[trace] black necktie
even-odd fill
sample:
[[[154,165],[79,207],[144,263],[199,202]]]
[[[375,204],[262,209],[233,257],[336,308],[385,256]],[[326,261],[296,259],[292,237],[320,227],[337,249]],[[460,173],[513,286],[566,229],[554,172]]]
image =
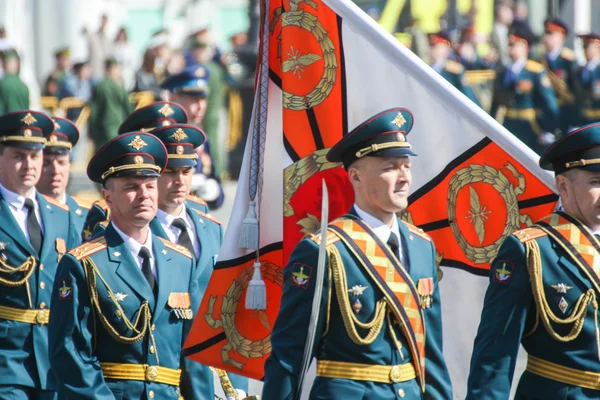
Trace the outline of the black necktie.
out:
[[[177,218],[172,222],[172,226],[173,226],[181,231],[179,235],[178,242],[179,245],[183,246],[189,250],[191,254],[195,257],[195,251],[187,228],[187,224],[185,222],[182,218]]]
[[[399,240],[397,236],[392,232],[390,232],[390,235],[387,244],[390,248],[392,252],[396,255],[396,256],[400,261],[399,248]]]
[[[37,219],[33,200],[28,198],[25,202],[24,206],[28,209],[27,222],[27,228],[29,235],[31,244],[35,251],[40,255],[42,246],[43,238],[40,225]]]
[[[156,290],[157,288],[155,279],[152,270],[150,260],[150,254],[149,250],[145,247],[141,247],[138,255],[142,258],[142,272],[147,281],[156,296]]]

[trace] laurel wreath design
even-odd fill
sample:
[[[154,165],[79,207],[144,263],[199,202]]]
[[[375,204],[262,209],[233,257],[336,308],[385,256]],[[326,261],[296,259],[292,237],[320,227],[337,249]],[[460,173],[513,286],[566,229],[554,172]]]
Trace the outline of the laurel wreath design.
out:
[[[232,350],[247,359],[254,358],[261,358],[271,352],[270,334],[258,341],[252,341],[241,334],[236,327],[235,320],[237,306],[242,294],[247,287],[254,273],[254,267],[250,266],[244,270],[237,279],[233,281],[222,301],[220,319],[215,320],[212,316],[214,309],[214,304],[217,298],[216,296],[210,296],[208,309],[205,315],[205,320],[211,328],[216,329],[222,327],[227,338],[228,343],[222,348],[221,353],[222,359],[226,364],[230,364],[241,370],[244,364],[230,357],[228,353]],[[261,272],[263,279],[273,282],[283,288],[283,273],[281,267],[273,263],[267,261],[263,261],[261,267]]]
[[[491,262],[496,256],[504,239],[513,232],[520,229],[520,224],[524,223],[528,225],[532,223],[531,218],[525,215],[521,215],[519,210],[517,196],[524,192],[526,185],[524,176],[518,172],[512,164],[508,163],[505,167],[518,179],[518,184],[515,188],[501,171],[487,165],[472,164],[457,171],[450,181],[448,195],[448,218],[452,232],[465,256],[476,264],[483,264]],[[500,194],[505,201],[507,212],[507,219],[501,236],[490,245],[478,247],[471,245],[462,234],[458,225],[456,217],[456,202],[460,189],[466,186],[478,182],[482,182],[493,186]]]
[[[327,32],[319,21],[317,16],[307,12],[298,8],[299,3],[304,2],[309,6],[316,10],[317,5],[314,1],[308,0],[291,0],[289,4],[291,10],[284,12],[282,7],[276,9],[270,25],[270,30],[273,34],[278,19],[281,18],[281,25],[282,29],[289,26],[294,26],[299,27],[311,33],[316,39],[319,44],[323,54],[324,66],[323,74],[315,87],[309,94],[300,96],[283,90],[283,107],[290,110],[299,111],[308,109],[316,106],[325,100],[332,91],[336,81],[336,71],[338,64],[335,53],[335,48],[331,39],[327,36]],[[281,58],[281,40],[279,41],[278,57]]]

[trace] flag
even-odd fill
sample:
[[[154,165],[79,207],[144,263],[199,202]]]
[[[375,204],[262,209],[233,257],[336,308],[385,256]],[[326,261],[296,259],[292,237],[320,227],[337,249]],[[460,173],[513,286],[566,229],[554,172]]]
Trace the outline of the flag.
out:
[[[329,188],[330,220],[348,211],[353,203],[353,192],[341,165],[327,162],[325,156],[329,148],[355,127],[376,113],[392,107],[406,107],[414,114],[415,123],[407,139],[418,156],[412,158],[413,179],[409,207],[402,217],[425,230],[434,239],[439,257],[445,340],[445,353],[457,397],[464,397],[470,356],[486,288],[489,266],[504,237],[549,213],[556,207],[557,197],[552,188],[552,177],[537,166],[537,156],[517,139],[414,55],[348,0],[280,1],[269,6],[269,89],[265,157],[268,158],[270,143],[279,155],[278,162],[266,163],[264,192],[260,214],[261,246],[271,246],[262,233],[276,231],[280,236],[271,236],[281,251],[275,266],[282,268],[294,247],[303,236],[319,228],[322,178]],[[202,322],[209,297],[228,298],[233,280],[239,280],[241,271],[250,274],[248,265],[240,267],[239,260],[253,261],[252,255],[236,258],[240,251],[229,248],[244,217],[236,205],[246,188],[240,183],[234,212],[222,251],[217,266],[201,308],[192,339],[185,346],[192,347],[202,343],[193,357],[208,363],[221,362],[224,354],[242,364],[241,371],[233,364],[215,364],[255,378],[262,378],[262,362],[268,355],[253,359],[231,349],[235,347],[228,334],[200,333],[212,329]],[[246,310],[238,301],[234,324],[254,341],[265,338],[279,308],[281,285],[267,283],[267,324],[256,323],[262,314]],[[217,299],[212,318],[220,314]],[[281,173],[282,185],[277,186],[276,173]]]

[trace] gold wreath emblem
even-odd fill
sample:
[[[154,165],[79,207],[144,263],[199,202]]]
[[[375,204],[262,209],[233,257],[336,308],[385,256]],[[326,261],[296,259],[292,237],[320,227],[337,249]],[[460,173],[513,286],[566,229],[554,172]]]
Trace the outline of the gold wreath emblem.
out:
[[[290,26],[299,27],[311,33],[319,44],[322,51],[324,63],[324,70],[320,80],[308,95],[297,95],[283,90],[283,107],[295,111],[305,110],[316,106],[325,100],[332,91],[336,81],[336,71],[338,64],[333,43],[327,35],[327,32],[319,21],[317,16],[299,8],[299,3],[304,3],[316,10],[318,6],[313,0],[289,0],[289,11],[284,11],[284,7],[275,8],[270,25],[270,31],[272,35],[277,23],[281,17],[281,29]],[[300,55],[300,50],[291,48],[288,59],[281,64],[283,72],[292,72],[301,79],[300,74],[305,66],[310,65],[322,57],[315,54]],[[281,35],[279,35],[278,57],[280,60],[282,55],[281,44]]]
[[[214,304],[217,297],[211,296],[209,302],[208,309],[205,315],[205,319],[209,326],[214,329],[222,327],[227,338],[227,344],[222,347],[221,354],[224,363],[230,364],[241,370],[244,364],[230,357],[228,353],[232,350],[247,359],[254,358],[261,358],[271,352],[270,334],[258,341],[252,341],[241,334],[237,329],[235,322],[236,311],[238,303],[242,294],[247,287],[254,273],[254,266],[250,266],[234,281],[223,298],[220,315],[221,319],[216,321],[212,315],[214,311]],[[261,268],[261,272],[263,279],[271,281],[283,288],[283,275],[282,268],[272,263],[263,261]],[[266,314],[264,311],[259,311],[262,324],[268,326],[268,318],[265,322]]]
[[[531,225],[532,221],[529,216],[520,214],[517,197],[524,192],[526,186],[524,176],[518,172],[512,164],[508,163],[505,167],[518,179],[518,186],[513,186],[505,175],[499,170],[487,165],[472,164],[457,171],[450,181],[447,206],[449,223],[454,236],[467,258],[477,264],[490,263],[496,256],[504,239],[513,232],[519,229],[521,224]],[[456,209],[456,202],[459,191],[463,188],[476,182],[482,182],[493,186],[505,201],[507,214],[503,232],[493,243],[486,246],[476,246],[468,242],[461,232],[457,222]],[[480,205],[479,196],[473,187],[469,186],[470,196],[470,209],[465,216],[474,227],[481,245],[485,235],[485,222],[492,211]]]

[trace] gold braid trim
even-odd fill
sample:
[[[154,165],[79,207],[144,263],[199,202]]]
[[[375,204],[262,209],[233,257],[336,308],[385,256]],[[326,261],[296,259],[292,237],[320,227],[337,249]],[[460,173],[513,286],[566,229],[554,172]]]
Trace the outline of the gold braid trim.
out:
[[[352,308],[347,297],[348,289],[345,270],[339,252],[335,246],[330,246],[328,250],[334,283],[336,288],[336,293],[345,328],[351,340],[358,345],[369,345],[375,340],[381,331],[386,314],[386,301],[383,299],[377,302],[375,315],[371,322],[365,323],[358,320],[352,311]],[[369,331],[365,338],[361,338],[356,329],[356,326]]]
[[[0,273],[5,273],[9,274],[21,272],[25,273],[24,278],[14,281],[3,278],[0,277],[0,284],[5,286],[14,287],[20,286],[27,282],[29,278],[32,274],[35,269],[36,261],[35,257],[29,256],[24,263],[16,267],[11,266],[2,258],[0,258]]]
[[[228,399],[240,400],[240,398],[225,370],[220,369],[213,367],[209,368],[219,377],[220,381],[222,387],[224,392]]]
[[[158,354],[158,350],[150,327],[152,315],[148,302],[144,300],[138,311],[136,320],[133,324],[127,317],[120,305],[111,289],[103,278],[98,268],[92,259],[88,257],[81,260],[85,271],[88,288],[93,309],[98,316],[102,325],[112,338],[119,343],[128,344],[133,344],[143,339],[147,333],[149,334],[152,344],[156,350],[156,358],[157,364],[159,363]],[[100,279],[106,288],[109,296],[117,310],[117,314],[120,315],[128,329],[138,334],[132,337],[127,337],[122,335],[115,329],[102,312],[99,299],[96,276]]]
[[[536,306],[537,314],[536,318],[541,318],[543,324],[548,334],[554,339],[561,342],[569,342],[575,340],[582,330],[585,318],[585,314],[588,307],[591,303],[597,315],[598,305],[594,290],[590,289],[579,297],[571,315],[565,319],[561,319],[553,313],[547,301],[543,287],[542,264],[539,245],[536,240],[526,241],[526,254],[528,271],[530,275],[533,295]],[[574,324],[569,334],[562,336],[555,331],[551,325],[550,320],[555,323],[560,324]],[[596,334],[598,343],[598,326],[596,323]],[[539,322],[540,321],[536,321],[536,328]]]

